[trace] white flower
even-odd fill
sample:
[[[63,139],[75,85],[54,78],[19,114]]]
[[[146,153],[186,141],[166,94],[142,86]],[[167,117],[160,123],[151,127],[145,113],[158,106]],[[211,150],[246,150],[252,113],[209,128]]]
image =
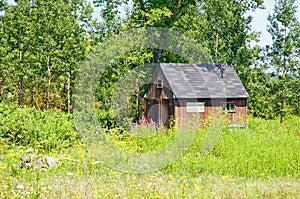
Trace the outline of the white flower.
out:
[[[68,176],[72,176],[74,174],[71,172],[67,172],[66,175]]]
[[[96,165],[100,163],[100,161],[95,161],[91,163],[94,165]]]
[[[24,189],[24,186],[20,184],[21,185],[17,185],[16,188],[21,190]]]

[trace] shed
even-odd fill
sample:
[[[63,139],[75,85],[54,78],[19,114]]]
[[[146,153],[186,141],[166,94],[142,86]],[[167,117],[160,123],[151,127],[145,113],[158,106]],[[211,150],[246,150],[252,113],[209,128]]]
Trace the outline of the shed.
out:
[[[190,64],[168,63],[164,63],[158,65],[153,72],[153,79],[144,97],[144,115],[146,119],[155,121],[161,125],[169,127],[169,122],[170,118],[174,118],[179,126],[184,122],[192,121],[203,127],[206,118],[216,109],[226,112],[228,118],[231,124],[246,124],[247,104],[247,100],[249,96],[235,70],[231,65],[215,64]]]

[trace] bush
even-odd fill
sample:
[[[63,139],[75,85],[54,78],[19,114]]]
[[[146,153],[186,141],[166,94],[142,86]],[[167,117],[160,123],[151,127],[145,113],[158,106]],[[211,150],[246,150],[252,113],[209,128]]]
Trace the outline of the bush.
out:
[[[299,154],[300,148],[300,124],[300,118],[295,116],[290,116],[281,124],[278,119],[274,120],[267,120],[258,118],[248,117],[247,129],[235,129],[223,128],[222,132],[214,147],[206,156],[201,156],[200,153],[206,133],[206,129],[199,131],[194,141],[184,155],[171,165],[170,164],[165,170],[171,172],[178,171],[188,171],[196,175],[203,173],[209,174],[254,177],[284,177],[286,176],[300,178],[300,158]]]
[[[18,106],[13,104],[9,104],[11,105],[0,103],[0,140],[10,145],[18,145],[32,147],[40,149],[50,150],[55,148],[59,150],[60,148],[70,147],[80,141],[79,140],[73,123],[73,116],[69,114],[56,110],[39,111],[34,108],[21,108]]]

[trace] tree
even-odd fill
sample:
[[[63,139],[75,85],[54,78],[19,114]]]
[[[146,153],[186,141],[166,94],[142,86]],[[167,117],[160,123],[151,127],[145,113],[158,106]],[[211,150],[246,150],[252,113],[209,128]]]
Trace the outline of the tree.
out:
[[[81,0],[74,0],[66,1],[62,0],[54,1],[37,0],[33,1],[19,0],[16,5],[10,5],[5,10],[5,14],[2,18],[1,29],[2,37],[0,40],[2,48],[0,48],[1,58],[1,73],[7,73],[0,76],[0,80],[5,77],[5,82],[1,88],[3,92],[2,98],[9,100],[11,93],[18,97],[11,100],[16,101],[21,105],[35,106],[42,109],[47,108],[62,108],[60,109],[71,111],[71,104],[72,88],[75,77],[76,71],[90,49],[90,40],[86,29],[92,22],[92,6]]]
[[[106,30],[115,30],[111,32],[119,32],[125,29],[145,27],[160,27],[179,31],[193,38],[203,45],[203,50],[209,52],[215,63],[225,63],[232,64],[238,72],[244,84],[248,86],[249,78],[250,66],[257,57],[260,50],[258,47],[250,48],[250,42],[257,38],[257,34],[250,31],[251,16],[245,17],[248,10],[259,8],[262,6],[263,1],[259,0],[250,0],[252,1],[242,0],[237,1],[231,0],[228,1],[218,0],[133,0],[131,6],[123,22],[124,26],[110,26],[108,22]],[[138,63],[143,63],[148,61],[149,53],[152,53],[151,63],[168,62],[188,62],[180,57],[163,50],[163,47],[156,49],[147,50],[142,56],[135,56],[138,54],[131,54],[132,61],[136,58],[141,60]],[[95,0],[96,6],[101,6],[104,11],[102,16],[105,21],[114,21],[120,19],[120,7],[125,7],[129,5],[129,1]],[[114,70],[118,67],[126,67],[127,61],[120,62],[124,64],[118,64],[113,66]],[[114,76],[117,80],[119,76]],[[111,83],[108,78],[107,82]],[[112,88],[111,84],[108,88]],[[164,39],[162,34],[161,39]],[[135,67],[133,65],[129,68]],[[107,91],[110,89],[103,89]]]
[[[8,5],[6,0],[0,0],[0,12],[1,12],[6,9],[7,5]]]
[[[251,16],[246,17],[247,11],[256,9],[262,7],[263,0],[253,0],[249,1],[245,0],[236,1],[232,0],[228,1],[216,0],[169,0],[165,1],[159,0],[133,0],[133,4],[125,22],[125,28],[149,27],[160,27],[170,29],[174,29],[187,34],[197,40],[202,44],[204,49],[209,51],[215,63],[226,63],[234,65],[239,73],[243,74],[243,70],[251,65],[258,53],[257,48],[253,49],[250,48],[250,42],[257,37],[257,33],[250,32],[250,25],[252,18]],[[127,5],[129,1],[93,0],[99,6],[104,6],[106,15],[105,19],[112,19],[119,15],[118,8]],[[153,61],[155,62],[163,56],[161,50],[153,51]],[[114,14],[107,14],[109,9]]]
[[[81,1],[71,1],[67,2],[63,1],[49,1],[39,0],[35,2],[36,6],[33,11],[32,20],[37,25],[34,32],[35,37],[34,41],[36,45],[33,53],[37,55],[40,70],[40,74],[44,80],[44,82],[46,93],[46,108],[49,108],[52,101],[52,106],[63,106],[65,100],[66,110],[71,111],[71,95],[72,87],[76,72],[81,60],[83,60],[87,52],[86,49],[89,45],[85,31],[77,21],[78,17],[77,11],[81,11]],[[92,16],[89,16],[89,11],[84,9],[87,21]],[[60,100],[53,103],[54,98]],[[81,19],[83,19],[84,15],[80,15]]]
[[[30,43],[32,40],[32,36],[33,24],[30,23],[30,6],[29,2],[25,1],[20,1],[20,6],[9,6],[5,11],[5,15],[3,16],[2,33],[2,45],[7,48],[3,51],[2,50],[3,55],[1,68],[6,72],[6,76],[2,77],[8,85],[5,86],[6,92],[11,95],[15,94],[19,105],[23,105],[25,95],[24,90],[26,90],[26,82],[28,82],[28,77],[25,73],[29,72],[28,64],[31,58],[29,55],[30,47]]]
[[[286,104],[287,98],[292,95],[291,92],[293,90],[288,87],[289,81],[295,77],[295,76],[299,77],[299,66],[300,62],[299,57],[300,27],[299,22],[296,17],[297,8],[296,4],[296,0],[277,0],[272,14],[268,16],[269,24],[267,28],[272,37],[272,46],[266,46],[266,50],[268,54],[269,64],[269,68],[274,71],[275,76],[278,78],[279,84],[281,89],[277,91],[277,101],[279,106],[277,107],[280,118],[280,122],[283,122],[283,119],[288,110],[287,111],[288,106]]]

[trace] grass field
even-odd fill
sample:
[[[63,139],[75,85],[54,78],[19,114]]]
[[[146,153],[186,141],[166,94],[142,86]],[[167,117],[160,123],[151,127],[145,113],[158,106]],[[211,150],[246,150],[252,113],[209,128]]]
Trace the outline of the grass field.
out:
[[[282,125],[278,120],[266,120],[249,117],[247,129],[232,129],[224,128],[214,148],[205,156],[199,156],[199,151],[206,133],[206,129],[199,131],[194,141],[184,155],[172,164],[165,168],[152,173],[136,174],[121,172],[108,168],[95,159],[77,139],[75,133],[73,138],[68,138],[68,144],[62,140],[55,140],[55,147],[49,148],[38,145],[19,145],[9,141],[5,137],[0,139],[0,198],[300,198],[300,138],[299,134],[300,126],[300,117],[288,117]],[[60,158],[59,164],[51,169],[19,168],[20,158],[29,151],[35,151],[37,156],[51,156]],[[142,150],[146,143],[150,143],[147,149],[151,149],[154,142],[141,142],[128,136],[111,134],[107,135],[115,144],[133,152]],[[160,145],[165,144],[173,135],[160,135],[158,140]],[[69,132],[70,136],[74,134]]]
[[[193,176],[187,173],[167,174],[160,172],[149,174],[136,175],[104,170],[99,170],[91,174],[86,173],[82,174],[66,172],[46,173],[46,171],[20,175],[18,178],[11,178],[8,185],[2,185],[2,189],[1,194],[3,198],[298,198],[300,191],[300,181],[292,178],[251,178],[202,174],[197,176]]]

